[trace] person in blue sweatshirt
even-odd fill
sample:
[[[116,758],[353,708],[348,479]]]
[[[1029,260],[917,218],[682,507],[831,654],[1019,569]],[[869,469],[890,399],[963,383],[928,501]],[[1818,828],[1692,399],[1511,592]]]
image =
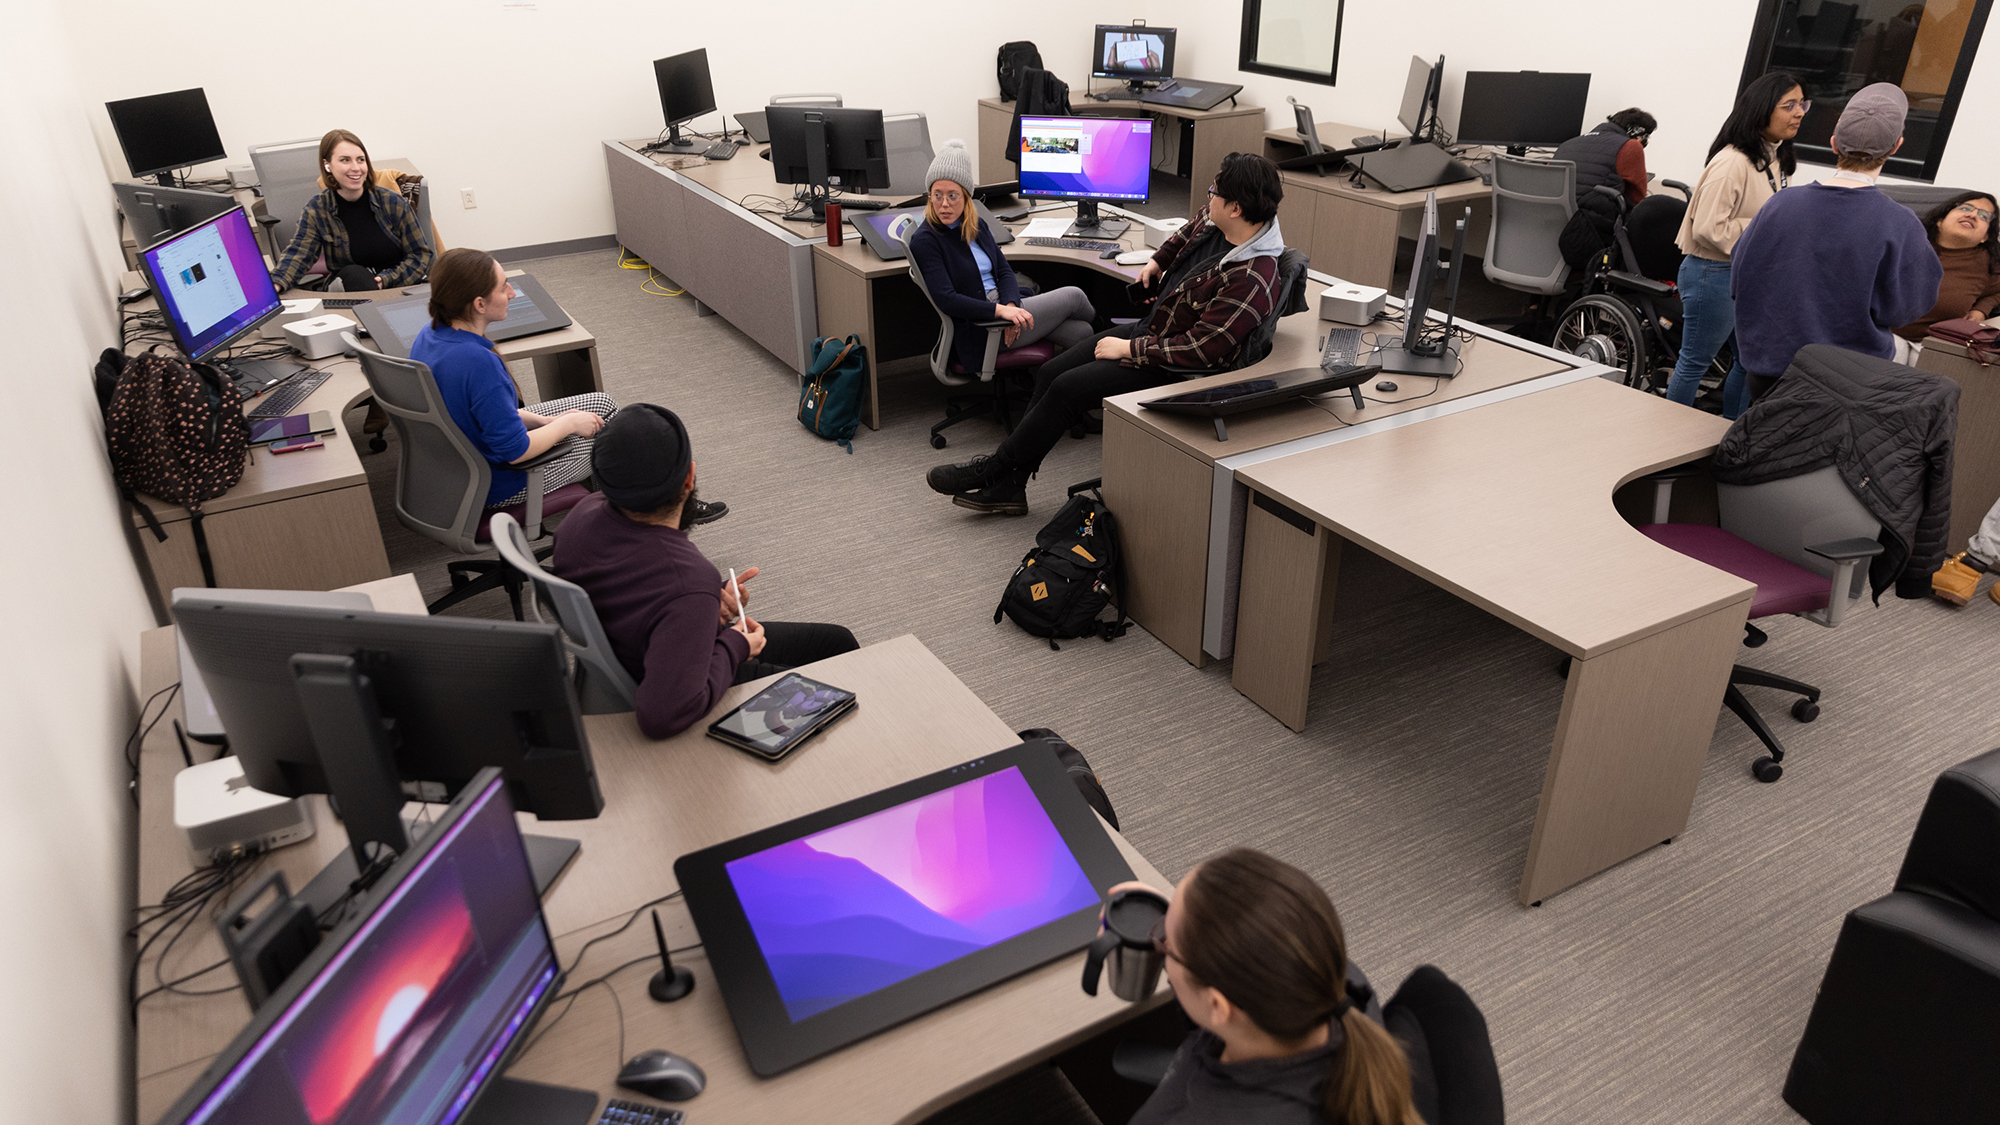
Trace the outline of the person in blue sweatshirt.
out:
[[[1752,401],[1776,384],[1801,346],[1827,344],[1886,359],[1894,359],[1893,330],[1926,313],[1937,301],[1943,271],[1923,225],[1914,214],[1875,188],[1884,162],[1901,146],[1908,102],[1901,89],[1886,82],[1863,88],[1850,99],[1833,132],[1832,145],[1839,159],[1831,179],[1793,187],[1770,198],[1734,246],[1731,285],[1736,307],[1739,360],[1748,374]]]

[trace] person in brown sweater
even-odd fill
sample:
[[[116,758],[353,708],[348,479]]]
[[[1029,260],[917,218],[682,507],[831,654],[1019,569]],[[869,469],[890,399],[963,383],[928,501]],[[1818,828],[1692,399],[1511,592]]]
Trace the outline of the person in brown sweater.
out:
[[[1993,195],[1968,191],[1935,206],[1923,219],[1944,271],[1936,305],[1925,315],[1895,330],[1901,340],[1921,344],[1933,324],[1966,317],[1983,320],[2000,307],[2000,223],[1995,223],[1996,205]]]

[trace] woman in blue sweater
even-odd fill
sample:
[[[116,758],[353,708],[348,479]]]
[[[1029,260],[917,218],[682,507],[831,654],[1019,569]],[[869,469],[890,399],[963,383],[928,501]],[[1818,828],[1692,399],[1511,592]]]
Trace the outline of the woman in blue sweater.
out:
[[[1013,322],[1003,335],[1003,347],[1011,348],[1047,339],[1063,350],[1093,336],[1096,311],[1082,290],[1069,286],[1022,299],[1014,274],[972,205],[970,186],[974,178],[964,142],[951,139],[937,153],[927,173],[928,194],[924,221],[909,239],[909,249],[937,306],[955,321],[954,349],[956,362],[968,372],[978,372],[984,359],[985,333],[973,326],[976,321],[1003,319]]]

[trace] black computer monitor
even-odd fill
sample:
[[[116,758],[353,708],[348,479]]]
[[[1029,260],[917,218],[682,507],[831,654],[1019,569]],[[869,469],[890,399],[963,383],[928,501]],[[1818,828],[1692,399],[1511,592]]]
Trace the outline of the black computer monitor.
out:
[[[406,800],[445,800],[488,765],[502,769],[517,806],[543,820],[594,819],[604,808],[559,630],[553,625],[222,601],[195,594],[175,598],[175,618],[250,787],[284,797],[329,792],[339,805],[353,846],[352,865],[330,870],[302,895],[317,904],[344,871],[366,873],[378,859],[377,844],[400,853],[408,844],[399,814]],[[574,842],[532,842],[539,884],[547,885],[575,851]]]
[[[1434,140],[1438,127],[1437,117],[1441,84],[1444,68],[1444,58],[1440,55],[1434,64],[1413,55],[1397,119],[1417,142]]]
[[[1129,91],[1136,93],[1144,89],[1145,83],[1172,77],[1176,36],[1176,28],[1099,24],[1094,29],[1092,77],[1125,80]]]
[[[258,390],[298,371],[299,365],[280,360],[221,359],[220,352],[283,310],[245,210],[231,202],[224,212],[148,245],[138,254],[176,345],[191,362],[213,363],[247,391]]]
[[[1435,191],[1428,194],[1404,302],[1402,338],[1384,338],[1367,359],[1386,372],[1444,377],[1456,376],[1459,364],[1458,348],[1453,338],[1456,296],[1463,264],[1464,242],[1470,215],[1470,206],[1454,221],[1444,322],[1440,325],[1427,319],[1439,268],[1440,220]]]
[[[1581,134],[1591,75],[1586,73],[1502,72],[1468,71],[1465,76],[1462,104],[1455,141],[1466,144],[1503,145],[1516,155],[1524,155],[1529,147],[1556,145]]]
[[[653,63],[666,125],[669,133],[668,138],[646,147],[654,151],[669,149],[691,150],[698,142],[680,135],[679,125],[717,110],[705,47],[695,50],[657,60]]]
[[[1126,221],[1101,219],[1098,202],[1143,203],[1149,198],[1154,121],[1145,118],[1023,116],[1020,128],[1019,194],[1027,198],[1077,200],[1078,216],[1069,234],[1086,237],[1116,237],[1130,227]]]
[[[128,221],[135,244],[142,247],[216,217],[238,205],[233,195],[203,190],[162,187],[153,183],[113,182],[120,209]]]
[[[521,1083],[500,1077],[562,986],[563,975],[537,900],[505,783],[490,769],[475,777],[435,826],[367,893],[349,919],[319,943],[160,1121],[162,1125],[458,1125],[506,1120],[531,1125],[588,1125],[598,1103],[593,1092]]]
[[[106,103],[106,107],[133,177],[155,176],[161,186],[173,186],[173,171],[225,158],[226,154],[202,88],[191,89]]]
[[[770,139],[769,154],[777,182],[803,186],[816,215],[821,215],[830,190],[866,195],[872,188],[887,188],[891,179],[881,110],[773,105],[765,110]]]

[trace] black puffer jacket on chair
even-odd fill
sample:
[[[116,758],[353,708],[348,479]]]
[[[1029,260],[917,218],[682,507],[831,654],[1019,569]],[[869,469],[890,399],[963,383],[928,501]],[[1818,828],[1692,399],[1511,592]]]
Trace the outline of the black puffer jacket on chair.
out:
[[[1849,487],[1882,525],[1881,541],[1886,549],[1869,567],[1874,599],[1893,583],[1901,598],[1921,598],[1930,594],[1930,577],[1945,559],[1950,521],[1950,493],[1959,386],[1951,380],[1890,361],[1826,345],[1801,347],[1781,380],[1743,413],[1725,436],[1710,461],[1715,480],[1725,484],[1750,485],[1802,475],[1833,464]]]

